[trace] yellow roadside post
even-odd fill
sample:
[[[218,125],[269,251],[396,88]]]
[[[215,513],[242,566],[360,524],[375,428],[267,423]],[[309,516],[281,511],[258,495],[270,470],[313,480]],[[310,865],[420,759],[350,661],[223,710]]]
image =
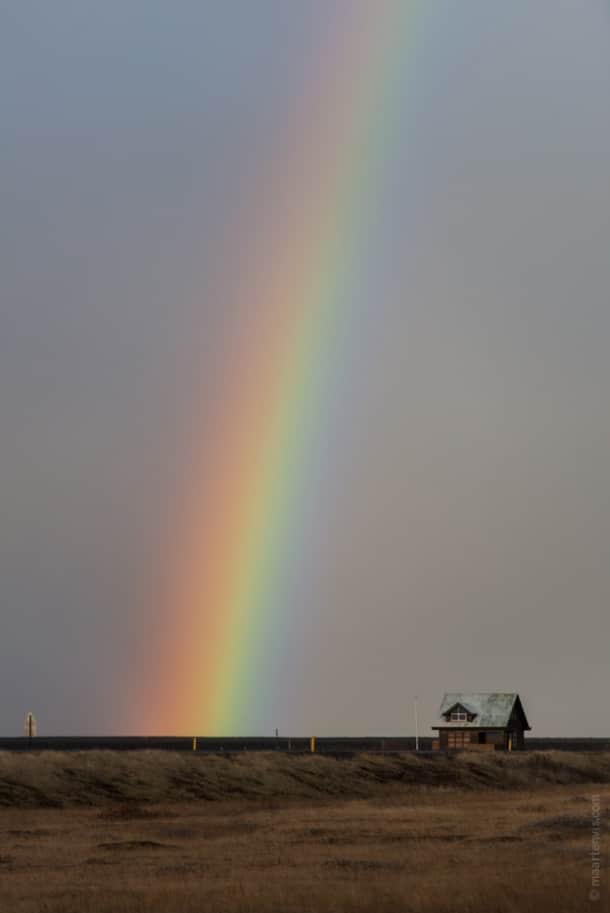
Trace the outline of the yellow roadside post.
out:
[[[316,741],[315,736],[312,736],[310,740],[310,749],[311,753],[315,753],[316,749]]]
[[[197,750],[197,737],[194,737],[193,740],[192,744],[192,748],[193,752],[196,752]]]

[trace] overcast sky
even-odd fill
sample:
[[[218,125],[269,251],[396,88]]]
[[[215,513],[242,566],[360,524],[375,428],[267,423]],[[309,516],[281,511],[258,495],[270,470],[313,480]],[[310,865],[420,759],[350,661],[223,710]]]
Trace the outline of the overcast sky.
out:
[[[311,613],[306,645],[287,640],[283,687],[292,695],[289,718],[275,724],[294,733],[394,734],[413,731],[411,699],[418,692],[425,727],[434,719],[443,690],[519,690],[536,735],[608,735],[610,623],[610,12],[601,0],[438,0],[422,18],[413,84],[394,140],[362,287],[370,294],[365,328],[334,418],[333,456],[322,470],[320,503],[290,611]],[[256,177],[274,149],[332,17],[342,16],[349,2],[145,0],[0,0],[0,734],[18,734],[25,712],[33,709],[45,734],[124,731],[130,655],[142,633],[141,600],[161,553],[194,419],[220,398],[219,379],[232,368],[224,343],[245,313],[224,306],[222,281],[254,228],[242,216],[257,196]],[[302,649],[309,674],[290,680],[291,659]]]

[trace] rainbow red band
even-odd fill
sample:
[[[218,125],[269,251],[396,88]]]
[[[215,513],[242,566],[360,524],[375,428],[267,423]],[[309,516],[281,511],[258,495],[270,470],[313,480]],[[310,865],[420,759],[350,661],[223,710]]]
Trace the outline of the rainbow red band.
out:
[[[323,60],[316,61],[314,88],[295,118],[295,128],[284,172],[274,176],[279,204],[256,248],[256,277],[247,290],[257,334],[245,333],[227,370],[235,375],[220,425],[204,443],[189,498],[188,516],[176,519],[179,529],[175,566],[165,597],[163,616],[168,621],[158,650],[164,661],[155,670],[156,685],[146,700],[152,711],[146,728],[166,733],[241,734],[267,730],[274,722],[260,717],[274,677],[267,667],[266,644],[274,631],[287,624],[290,601],[284,599],[287,569],[297,560],[292,532],[299,524],[311,465],[319,458],[319,426],[333,381],[337,348],[344,344],[355,321],[352,279],[354,265],[363,254],[363,238],[376,204],[376,183],[401,98],[421,2],[405,0],[350,0],[336,22]],[[259,237],[261,219],[253,216],[253,235]]]

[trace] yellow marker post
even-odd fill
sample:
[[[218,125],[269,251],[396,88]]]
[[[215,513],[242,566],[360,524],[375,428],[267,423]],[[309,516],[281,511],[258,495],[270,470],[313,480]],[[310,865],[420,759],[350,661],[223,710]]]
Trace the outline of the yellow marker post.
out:
[[[197,737],[194,737],[193,740],[192,744],[192,748],[193,752],[196,752],[197,750]]]
[[[310,740],[310,749],[311,753],[315,753],[316,749],[316,741],[315,736],[312,736]]]

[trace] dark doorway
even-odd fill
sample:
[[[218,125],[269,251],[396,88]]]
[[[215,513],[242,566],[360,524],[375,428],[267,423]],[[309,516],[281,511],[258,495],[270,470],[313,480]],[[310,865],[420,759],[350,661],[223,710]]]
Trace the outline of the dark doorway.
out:
[[[478,743],[481,744],[486,744],[487,740],[487,733],[485,732],[479,732],[478,735]]]

